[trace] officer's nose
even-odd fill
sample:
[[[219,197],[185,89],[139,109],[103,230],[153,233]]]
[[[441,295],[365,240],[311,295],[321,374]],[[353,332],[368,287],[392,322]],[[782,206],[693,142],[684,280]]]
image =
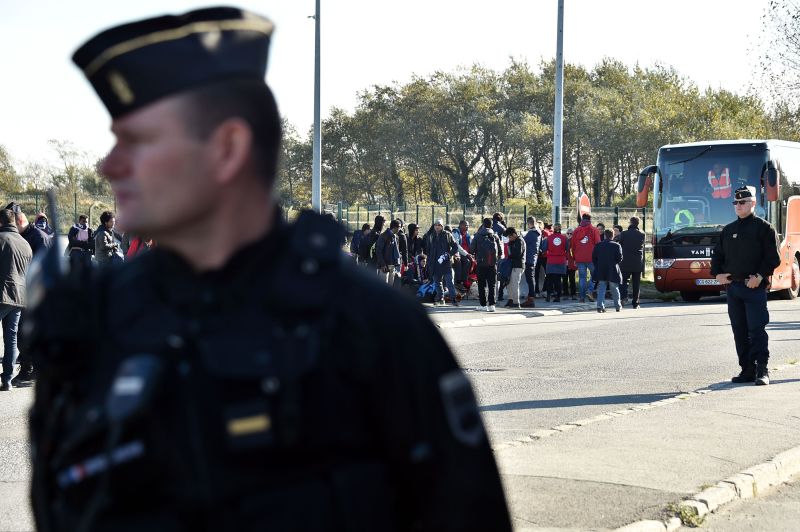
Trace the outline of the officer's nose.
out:
[[[103,176],[111,182],[123,178],[128,175],[129,167],[129,163],[127,159],[119,145],[115,145],[109,154],[105,157],[100,165],[99,171]]]

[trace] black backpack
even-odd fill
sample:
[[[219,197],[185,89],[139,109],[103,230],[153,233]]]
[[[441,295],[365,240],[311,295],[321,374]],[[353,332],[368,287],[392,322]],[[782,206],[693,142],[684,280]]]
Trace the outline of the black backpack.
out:
[[[376,244],[380,235],[375,231],[372,231],[366,236],[362,238],[359,244],[359,250],[358,252],[360,261],[363,262],[376,263],[377,261],[375,254]]]
[[[495,237],[493,234],[487,233],[478,237],[478,240],[476,246],[476,259],[479,265],[484,266],[495,266],[497,263],[497,247]]]

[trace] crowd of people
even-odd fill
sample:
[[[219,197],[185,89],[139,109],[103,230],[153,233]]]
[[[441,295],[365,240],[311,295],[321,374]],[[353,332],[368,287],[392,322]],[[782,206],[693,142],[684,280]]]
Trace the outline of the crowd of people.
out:
[[[629,303],[634,310],[640,306],[640,282],[644,267],[644,234],[640,229],[639,217],[630,217],[628,229],[616,225],[607,230],[602,222],[593,226],[590,214],[583,214],[577,226],[564,229],[560,223],[549,224],[530,216],[524,232],[508,226],[502,212],[483,219],[477,231],[471,233],[468,221],[462,219],[456,228],[451,228],[439,217],[423,235],[416,224],[406,224],[400,219],[386,220],[382,215],[375,216],[374,225],[366,223],[351,236],[350,251],[354,259],[366,268],[374,269],[379,277],[388,284],[408,287],[416,292],[419,298],[436,306],[451,304],[457,307],[477,284],[478,311],[496,312],[497,303],[505,301],[505,308],[533,308],[538,297],[556,303],[566,299],[596,302],[597,312],[605,312],[605,299],[608,292],[616,312]],[[528,288],[522,297],[523,278]]]
[[[14,386],[25,386],[35,380],[36,373],[30,358],[18,350],[18,338],[26,304],[26,277],[28,268],[34,255],[55,245],[55,230],[50,226],[47,215],[41,212],[36,215],[34,223],[30,223],[21,206],[15,202],[11,202],[0,211],[0,274],[4,287],[0,295],[0,320],[2,320],[3,342],[2,372],[0,376],[0,391],[8,391]],[[101,213],[99,226],[94,230],[88,225],[88,217],[82,214],[68,232],[66,249],[63,254],[73,261],[100,267],[121,263],[154,245],[153,241],[126,233],[118,233],[115,225],[116,219],[111,211]],[[19,372],[13,377],[15,363],[19,363]]]

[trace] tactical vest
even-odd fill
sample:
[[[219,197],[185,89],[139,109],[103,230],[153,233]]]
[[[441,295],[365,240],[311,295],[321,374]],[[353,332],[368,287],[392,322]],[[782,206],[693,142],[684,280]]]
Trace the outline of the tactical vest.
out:
[[[223,271],[197,275],[178,258],[157,249],[97,283],[95,325],[91,364],[78,387],[62,391],[53,403],[65,405],[59,412],[34,412],[34,418],[49,419],[40,430],[34,492],[37,526],[42,530],[119,529],[132,526],[138,530],[289,530],[392,529],[397,514],[385,460],[370,455],[378,446],[369,417],[359,415],[358,397],[342,376],[358,380],[361,348],[355,339],[348,345],[343,330],[352,329],[346,302],[331,296],[341,278],[340,228],[312,213],[301,217],[291,229],[279,227],[272,236],[237,253]],[[58,442],[54,448],[43,448],[42,441]]]

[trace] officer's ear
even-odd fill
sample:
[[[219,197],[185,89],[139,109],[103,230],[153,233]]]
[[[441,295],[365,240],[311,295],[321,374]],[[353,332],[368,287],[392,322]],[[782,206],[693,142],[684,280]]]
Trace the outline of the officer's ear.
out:
[[[225,120],[218,125],[208,140],[207,145],[210,160],[216,167],[215,178],[219,184],[228,184],[249,167],[252,166],[253,135],[250,127],[246,121],[240,118],[233,117]]]

